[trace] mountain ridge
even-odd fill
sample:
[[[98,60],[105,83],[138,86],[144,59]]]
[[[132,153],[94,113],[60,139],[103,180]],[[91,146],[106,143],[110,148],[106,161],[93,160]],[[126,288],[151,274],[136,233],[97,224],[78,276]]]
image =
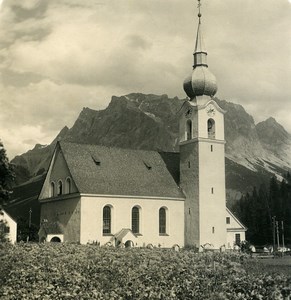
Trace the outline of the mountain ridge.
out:
[[[174,152],[178,152],[178,120],[177,115],[186,99],[180,99],[176,97],[170,98],[166,94],[160,95],[136,93],[131,93],[119,97],[113,95],[107,108],[100,110],[94,110],[87,107],[83,108],[75,122],[71,128],[64,127],[50,145],[44,146],[37,146],[25,153],[14,158],[11,162],[18,166],[28,169],[31,177],[44,174],[47,167],[56,142],[60,140],[72,142],[95,144],[126,148]],[[228,165],[233,165],[229,162],[237,164],[245,168],[251,172],[274,174],[279,178],[283,175],[282,170],[290,170],[291,151],[288,147],[291,143],[291,136],[274,118],[270,118],[255,125],[253,117],[246,112],[242,105],[237,104],[215,98],[219,106],[227,111],[225,118],[226,157],[229,161]],[[273,136],[277,137],[275,144],[271,143]],[[245,192],[249,188],[244,188],[238,192]],[[233,190],[231,185],[228,190]]]

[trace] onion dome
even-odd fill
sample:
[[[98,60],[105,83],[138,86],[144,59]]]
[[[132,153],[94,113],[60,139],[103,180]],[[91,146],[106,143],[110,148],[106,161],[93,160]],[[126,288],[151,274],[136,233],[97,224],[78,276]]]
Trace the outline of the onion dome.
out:
[[[200,5],[199,8],[199,15],[198,13],[199,20],[196,39],[195,50],[193,54],[194,58],[194,62],[192,74],[184,80],[184,90],[189,98],[192,99],[197,96],[207,95],[211,97],[215,95],[217,91],[217,87],[216,80],[215,76],[209,71],[207,61],[207,53],[204,46],[201,29],[201,20]]]

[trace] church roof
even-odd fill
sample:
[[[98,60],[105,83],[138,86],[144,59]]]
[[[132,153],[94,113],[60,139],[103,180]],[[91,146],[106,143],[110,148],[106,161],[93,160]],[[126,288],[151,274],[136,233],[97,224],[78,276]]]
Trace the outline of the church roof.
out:
[[[244,231],[247,231],[248,228],[240,221],[230,209],[226,207],[226,210],[228,214],[232,217],[239,227],[240,228],[227,228],[228,232],[230,230],[231,232],[231,229],[240,229]]]
[[[175,181],[164,160],[158,152],[154,151],[136,150],[108,147],[97,145],[80,144],[63,142],[58,143],[66,161],[71,174],[79,192],[86,194],[100,194],[109,195],[132,196],[162,197],[183,199],[185,197],[181,190]]]

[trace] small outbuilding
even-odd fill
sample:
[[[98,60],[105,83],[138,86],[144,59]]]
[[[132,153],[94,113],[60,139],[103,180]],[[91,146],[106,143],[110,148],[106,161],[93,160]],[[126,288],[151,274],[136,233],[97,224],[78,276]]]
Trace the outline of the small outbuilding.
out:
[[[12,243],[15,243],[17,240],[17,223],[5,210],[1,209],[0,214],[0,221],[4,221],[5,225],[1,230],[4,230],[4,234],[5,232],[7,235],[8,240]]]
[[[242,241],[245,241],[245,232],[247,231],[247,227],[239,221],[239,220],[227,207],[226,209],[226,217],[227,237],[227,242],[226,249],[234,249],[238,246],[239,246]]]

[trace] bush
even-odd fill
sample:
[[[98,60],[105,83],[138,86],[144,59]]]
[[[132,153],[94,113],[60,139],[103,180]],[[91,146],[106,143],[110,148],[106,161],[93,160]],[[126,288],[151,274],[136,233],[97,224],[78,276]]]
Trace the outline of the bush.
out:
[[[244,262],[249,259],[246,254],[228,253],[194,253],[194,251],[176,251],[168,249],[119,249],[108,247],[99,247],[91,245],[49,244],[24,244],[0,246],[0,299],[121,299],[181,299],[185,300],[190,299],[280,299],[281,292],[286,293],[286,288],[290,283],[290,276],[280,275],[274,277],[267,274],[252,274],[245,271]]]

